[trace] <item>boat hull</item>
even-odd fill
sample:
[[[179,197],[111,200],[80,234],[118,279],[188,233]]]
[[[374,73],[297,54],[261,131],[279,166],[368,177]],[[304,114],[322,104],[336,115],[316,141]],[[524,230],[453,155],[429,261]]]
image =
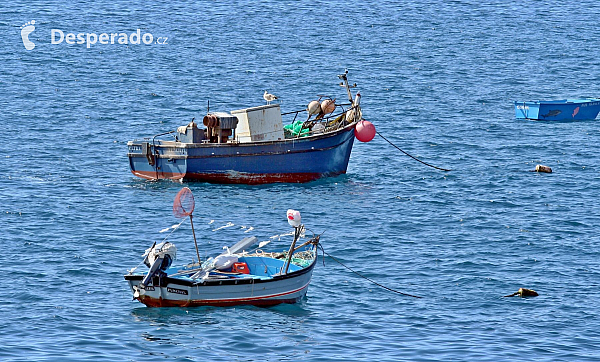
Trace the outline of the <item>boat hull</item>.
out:
[[[153,284],[142,289],[138,286],[144,276],[138,275],[128,275],[124,276],[135,296],[136,289],[139,293],[138,300],[149,307],[179,307],[251,305],[267,307],[284,303],[296,303],[306,295],[316,261],[316,258],[311,264],[305,268],[283,275],[268,278],[252,276],[242,278],[196,282],[169,277],[161,278],[155,278]]]
[[[201,181],[219,183],[262,184],[280,182],[309,182],[323,177],[340,175],[346,172],[354,140],[354,123],[342,129],[324,134],[280,141],[241,143],[211,144],[203,143],[185,143],[170,141],[141,142],[133,141],[128,143],[129,150],[128,154],[131,171],[136,176],[147,179],[164,179]]]
[[[515,115],[517,119],[548,120],[552,121],[559,120],[588,120],[595,119],[600,111],[600,99],[579,99],[575,100],[538,101],[519,102],[514,101],[515,111]]]

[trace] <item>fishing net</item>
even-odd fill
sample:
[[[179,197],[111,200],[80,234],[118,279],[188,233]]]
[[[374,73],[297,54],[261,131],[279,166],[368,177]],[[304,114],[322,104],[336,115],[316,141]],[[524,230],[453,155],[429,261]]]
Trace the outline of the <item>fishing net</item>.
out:
[[[173,207],[173,212],[176,218],[182,218],[190,215],[194,212],[195,203],[193,195],[190,189],[184,186],[177,194],[174,200]]]

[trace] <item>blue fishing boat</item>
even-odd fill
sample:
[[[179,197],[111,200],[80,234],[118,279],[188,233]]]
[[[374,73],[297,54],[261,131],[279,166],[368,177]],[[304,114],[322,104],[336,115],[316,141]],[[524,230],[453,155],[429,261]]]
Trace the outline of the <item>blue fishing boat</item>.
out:
[[[128,142],[128,155],[131,172],[138,177],[155,180],[161,179],[190,180],[223,183],[260,184],[278,182],[307,182],[323,177],[340,175],[346,172],[355,136],[356,124],[362,120],[362,112],[360,106],[360,92],[353,96],[349,83],[346,72],[338,77],[343,81],[339,84],[345,87],[349,103],[338,103],[331,97],[322,96],[317,100],[310,102],[307,109],[281,114],[280,105],[270,103],[277,98],[265,91],[264,97],[268,104],[227,112],[208,112],[200,125],[193,121],[175,130],[144,139]],[[284,127],[281,115],[294,116],[292,122]]]
[[[588,98],[586,99],[569,99],[549,101],[527,101],[523,102],[517,101],[514,102],[516,119],[549,120],[590,120],[595,119],[600,111],[600,99],[596,98]]]
[[[128,283],[134,299],[150,307],[234,306],[241,305],[271,306],[283,303],[296,303],[306,295],[317,259],[316,249],[321,236],[314,236],[301,243],[305,231],[299,211],[288,210],[287,215],[289,224],[294,227],[292,243],[289,248],[272,252],[261,251],[266,242],[257,245],[257,237],[246,237],[219,255],[201,261],[194,231],[194,239],[198,261],[177,267],[172,265],[177,253],[177,246],[165,240],[152,245],[143,256],[143,262],[123,276]],[[182,208],[179,199],[192,197],[189,188],[183,188],[177,195],[173,209],[177,216],[189,216],[193,226],[192,218],[193,206]],[[188,211],[175,211],[184,209]],[[138,271],[141,266],[143,270]]]

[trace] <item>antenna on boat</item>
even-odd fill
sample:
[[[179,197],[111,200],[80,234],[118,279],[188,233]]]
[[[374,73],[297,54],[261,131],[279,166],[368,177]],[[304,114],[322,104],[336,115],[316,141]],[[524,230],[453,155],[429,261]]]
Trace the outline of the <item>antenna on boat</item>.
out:
[[[289,209],[287,212],[288,223],[295,228],[294,237],[293,241],[288,252],[288,256],[285,264],[285,269],[281,274],[287,274],[295,247],[296,243],[300,236],[304,225],[301,225],[301,217],[300,212],[292,209]]]
[[[193,213],[195,206],[195,202],[194,197],[191,191],[188,187],[183,187],[177,194],[174,200],[173,207],[173,212],[175,217],[180,218],[184,217],[189,216],[192,229],[195,246],[198,259],[198,263],[200,264],[200,259],[198,247],[193,224]]]
[[[337,76],[343,81],[340,84],[340,86],[345,87],[347,91],[348,97],[351,104],[354,104],[353,98],[351,93],[350,88],[354,88],[357,86],[355,82],[351,87],[348,83],[347,75],[348,73],[348,69],[345,69],[345,73]]]

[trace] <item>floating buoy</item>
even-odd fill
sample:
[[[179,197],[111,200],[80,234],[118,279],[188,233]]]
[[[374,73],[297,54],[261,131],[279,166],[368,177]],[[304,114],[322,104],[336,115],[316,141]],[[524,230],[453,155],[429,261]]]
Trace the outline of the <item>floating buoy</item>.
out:
[[[518,291],[512,294],[504,296],[505,297],[511,297],[518,296],[522,298],[533,297],[540,295],[535,291],[531,289],[521,288]]]
[[[375,137],[376,131],[375,127],[372,123],[368,121],[363,120],[358,122],[354,132],[357,139],[362,142],[369,142]]]
[[[321,113],[321,106],[319,102],[319,101],[314,100],[316,101],[311,101],[308,105],[308,106],[307,110],[310,115],[315,115]]]
[[[334,100],[329,99],[325,99],[321,104],[320,106],[323,114],[328,114],[333,113],[336,107]]]
[[[537,166],[536,164],[535,172],[550,173],[552,173],[552,169],[550,167],[543,165],[538,164]]]

